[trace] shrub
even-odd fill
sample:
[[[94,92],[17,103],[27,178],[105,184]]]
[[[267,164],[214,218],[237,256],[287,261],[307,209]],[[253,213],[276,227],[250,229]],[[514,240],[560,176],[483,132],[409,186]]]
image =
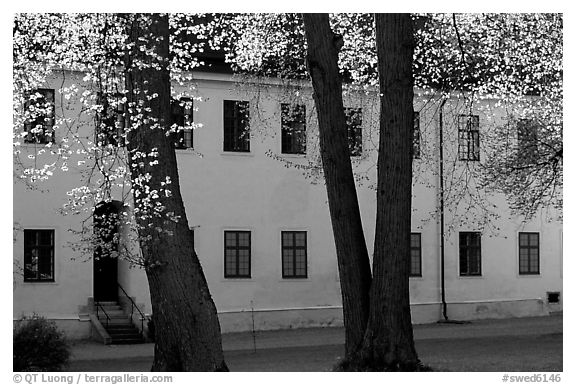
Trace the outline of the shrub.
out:
[[[25,317],[18,321],[14,328],[13,337],[13,371],[58,371],[63,369],[67,365],[70,355],[70,349],[65,339],[63,334],[56,326],[54,322],[49,321],[42,317],[36,315],[31,317]]]

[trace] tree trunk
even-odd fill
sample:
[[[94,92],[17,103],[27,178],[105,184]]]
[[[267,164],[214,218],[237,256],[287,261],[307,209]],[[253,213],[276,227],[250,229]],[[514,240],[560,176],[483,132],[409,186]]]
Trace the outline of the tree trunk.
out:
[[[342,98],[342,87],[338,65],[338,53],[342,45],[342,37],[334,34],[330,28],[328,14],[304,14],[305,31],[308,47],[307,60],[314,90],[314,97],[319,123],[320,149],[324,173],[339,270],[345,329],[345,349],[347,358],[360,347],[368,317],[369,303],[369,292],[371,277],[368,254],[363,230],[349,152],[346,123]]]
[[[397,370],[406,371],[419,369],[420,365],[414,345],[409,298],[410,241],[412,184],[413,88],[412,67],[414,40],[410,14],[377,14],[375,18],[380,94],[380,131],[378,163],[377,210],[374,250],[373,273],[374,277],[370,293],[370,314],[362,348],[359,354],[361,362],[374,370]]]
[[[126,57],[126,92],[131,126],[127,135],[127,146],[140,244],[149,284],[155,328],[155,351],[152,371],[212,371],[227,370],[222,351],[220,328],[215,307],[199,261],[194,251],[180,191],[178,173],[174,148],[166,134],[166,129],[170,124],[169,30],[168,15],[142,15],[134,15],[129,25],[129,41]],[[171,183],[163,186],[168,177]],[[156,210],[157,206],[164,208],[160,212]],[[178,220],[170,219],[172,213]],[[164,188],[169,189],[170,193],[166,194]],[[151,156],[156,151],[157,157]]]

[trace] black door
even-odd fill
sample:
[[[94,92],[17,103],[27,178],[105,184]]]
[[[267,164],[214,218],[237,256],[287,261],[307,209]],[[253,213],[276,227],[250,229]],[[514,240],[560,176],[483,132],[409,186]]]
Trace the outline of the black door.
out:
[[[113,203],[104,203],[97,206],[94,213],[94,233],[97,243],[94,252],[94,281],[94,299],[96,302],[103,301],[118,301],[118,260],[115,252],[118,248],[117,242],[118,224],[117,226],[118,211]]]

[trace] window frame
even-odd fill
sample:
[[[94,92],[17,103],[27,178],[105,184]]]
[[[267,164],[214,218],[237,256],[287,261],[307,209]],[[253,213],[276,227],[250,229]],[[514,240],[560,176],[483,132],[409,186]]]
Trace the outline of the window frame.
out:
[[[458,115],[458,159],[461,161],[480,161],[480,144],[479,115],[469,114]],[[464,121],[465,123],[463,128]]]
[[[26,133],[24,140],[24,144],[46,144],[55,142],[55,133],[54,129],[55,121],[55,89],[49,88],[39,88],[26,95],[27,98],[24,104],[24,109],[26,113],[32,105],[36,105],[44,100],[44,105],[50,108],[49,114],[38,114],[33,120],[27,119],[24,123],[24,130]],[[32,133],[31,131],[41,125],[42,133]],[[41,97],[31,101],[31,95],[32,93],[41,95]],[[46,94],[51,94],[52,100],[50,101],[46,101]]]
[[[251,277],[251,230],[224,230],[224,279],[250,279]],[[239,254],[240,250],[248,250],[248,270],[247,274],[240,274],[240,256]],[[227,267],[228,255],[227,250],[231,250],[235,251],[234,255],[235,263],[235,272],[229,274]],[[248,234],[248,246],[239,246],[239,234]],[[230,246],[227,245],[227,234],[234,234],[235,244],[236,245]]]
[[[33,228],[29,229],[24,229],[24,240],[23,244],[24,252],[24,258],[23,281],[26,283],[34,283],[55,282],[55,229],[42,229]],[[36,277],[31,277],[26,274],[29,270],[26,266],[33,263],[30,261],[32,250],[42,250],[40,249],[49,250],[49,262],[50,278],[41,278],[42,273],[40,268],[41,264],[40,260],[43,254],[38,251],[36,271]],[[42,244],[40,240],[41,238],[40,232],[50,232],[50,244]],[[28,242],[27,241],[28,236],[26,236],[32,232],[34,232],[34,243]]]
[[[418,232],[410,232],[410,266],[409,277],[422,277],[422,233]],[[417,257],[418,263],[417,262],[418,268],[418,272],[413,272],[414,263],[415,259],[414,258],[413,251],[417,251],[418,255]],[[418,236],[418,246],[416,247],[413,246],[412,237],[414,236]]]
[[[459,245],[458,243],[459,251],[459,277],[482,277],[482,267],[481,236],[481,232],[475,231],[466,231],[464,232],[459,232]],[[470,267],[471,263],[470,259],[474,256],[470,255],[472,250],[477,250],[478,254],[478,272],[472,272]],[[467,241],[463,246],[462,239],[463,236],[473,236],[478,237],[478,245],[474,245]],[[463,261],[463,250],[467,251],[466,252],[465,259],[466,263],[464,266]],[[462,268],[465,266],[465,269]]]
[[[362,126],[363,122],[362,107],[346,107],[344,109],[346,122],[348,143],[349,151],[351,157],[361,157],[363,150]]]
[[[306,155],[307,145],[307,138],[306,105],[302,104],[297,104],[281,103],[281,154],[286,155]],[[288,116],[289,112],[292,115],[297,114],[296,118],[293,116]]]
[[[95,143],[100,146],[106,146],[111,145],[117,147],[125,147],[125,140],[124,133],[126,126],[126,106],[123,100],[124,98],[124,94],[118,92],[110,97],[115,100],[113,106],[111,106],[108,100],[108,95],[99,92],[98,99],[98,103],[103,106],[103,111],[96,113]],[[111,113],[109,116],[109,110]]]
[[[421,159],[421,141],[420,118],[420,111],[413,111],[413,130],[412,153],[412,159]]]
[[[308,279],[308,254],[307,250],[308,242],[308,232],[305,230],[281,230],[281,261],[282,279]],[[298,274],[296,264],[296,250],[304,250],[304,268],[305,270],[303,274]],[[291,259],[292,274],[287,274],[285,270],[285,250],[291,250],[291,254],[289,258]],[[304,245],[296,245],[296,234],[304,234]],[[292,246],[285,245],[285,234],[291,234],[292,238]]]
[[[250,145],[251,134],[250,133],[250,124],[249,101],[237,100],[223,100],[223,151],[227,153],[247,153],[251,152]],[[231,116],[226,112],[230,112],[230,106],[232,106],[232,111]],[[229,122],[232,121],[232,126],[227,126],[227,122]],[[227,133],[227,128],[232,130],[232,133]],[[239,134],[240,130],[244,131],[240,134]]]
[[[519,274],[524,276],[529,275],[540,275],[540,232],[519,232],[518,239],[518,247],[519,245],[518,254],[518,270]],[[528,270],[523,272],[522,265],[522,257],[521,253],[523,249],[527,249],[528,253]],[[532,268],[532,261],[531,257],[530,250],[536,250],[536,272]],[[524,235],[528,236],[528,245],[523,245],[521,237]],[[531,245],[530,238],[535,234],[537,242],[536,245]]]
[[[516,124],[517,146],[517,155],[520,160],[534,161],[538,154],[538,123],[533,119],[526,119],[519,119]]]
[[[178,99],[171,98],[171,125],[177,124],[178,130],[173,133],[174,142],[174,148],[177,150],[181,150],[194,149],[194,131],[192,127],[194,120],[194,100],[190,97],[182,97]]]

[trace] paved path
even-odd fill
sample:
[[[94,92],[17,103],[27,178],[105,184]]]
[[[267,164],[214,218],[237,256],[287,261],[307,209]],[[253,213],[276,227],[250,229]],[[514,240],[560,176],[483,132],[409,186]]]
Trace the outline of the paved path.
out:
[[[493,320],[479,320],[464,324],[430,324],[414,326],[414,337],[416,342],[430,340],[449,340],[479,338],[518,337],[543,336],[550,335],[561,336],[563,329],[562,314],[557,314],[552,316]],[[344,328],[313,328],[255,332],[256,351],[283,348],[334,346],[341,346],[344,342]],[[72,361],[89,361],[153,357],[153,344],[123,345],[105,345],[91,341],[84,341],[72,345]],[[254,351],[254,339],[252,333],[248,332],[222,334],[224,352]]]

